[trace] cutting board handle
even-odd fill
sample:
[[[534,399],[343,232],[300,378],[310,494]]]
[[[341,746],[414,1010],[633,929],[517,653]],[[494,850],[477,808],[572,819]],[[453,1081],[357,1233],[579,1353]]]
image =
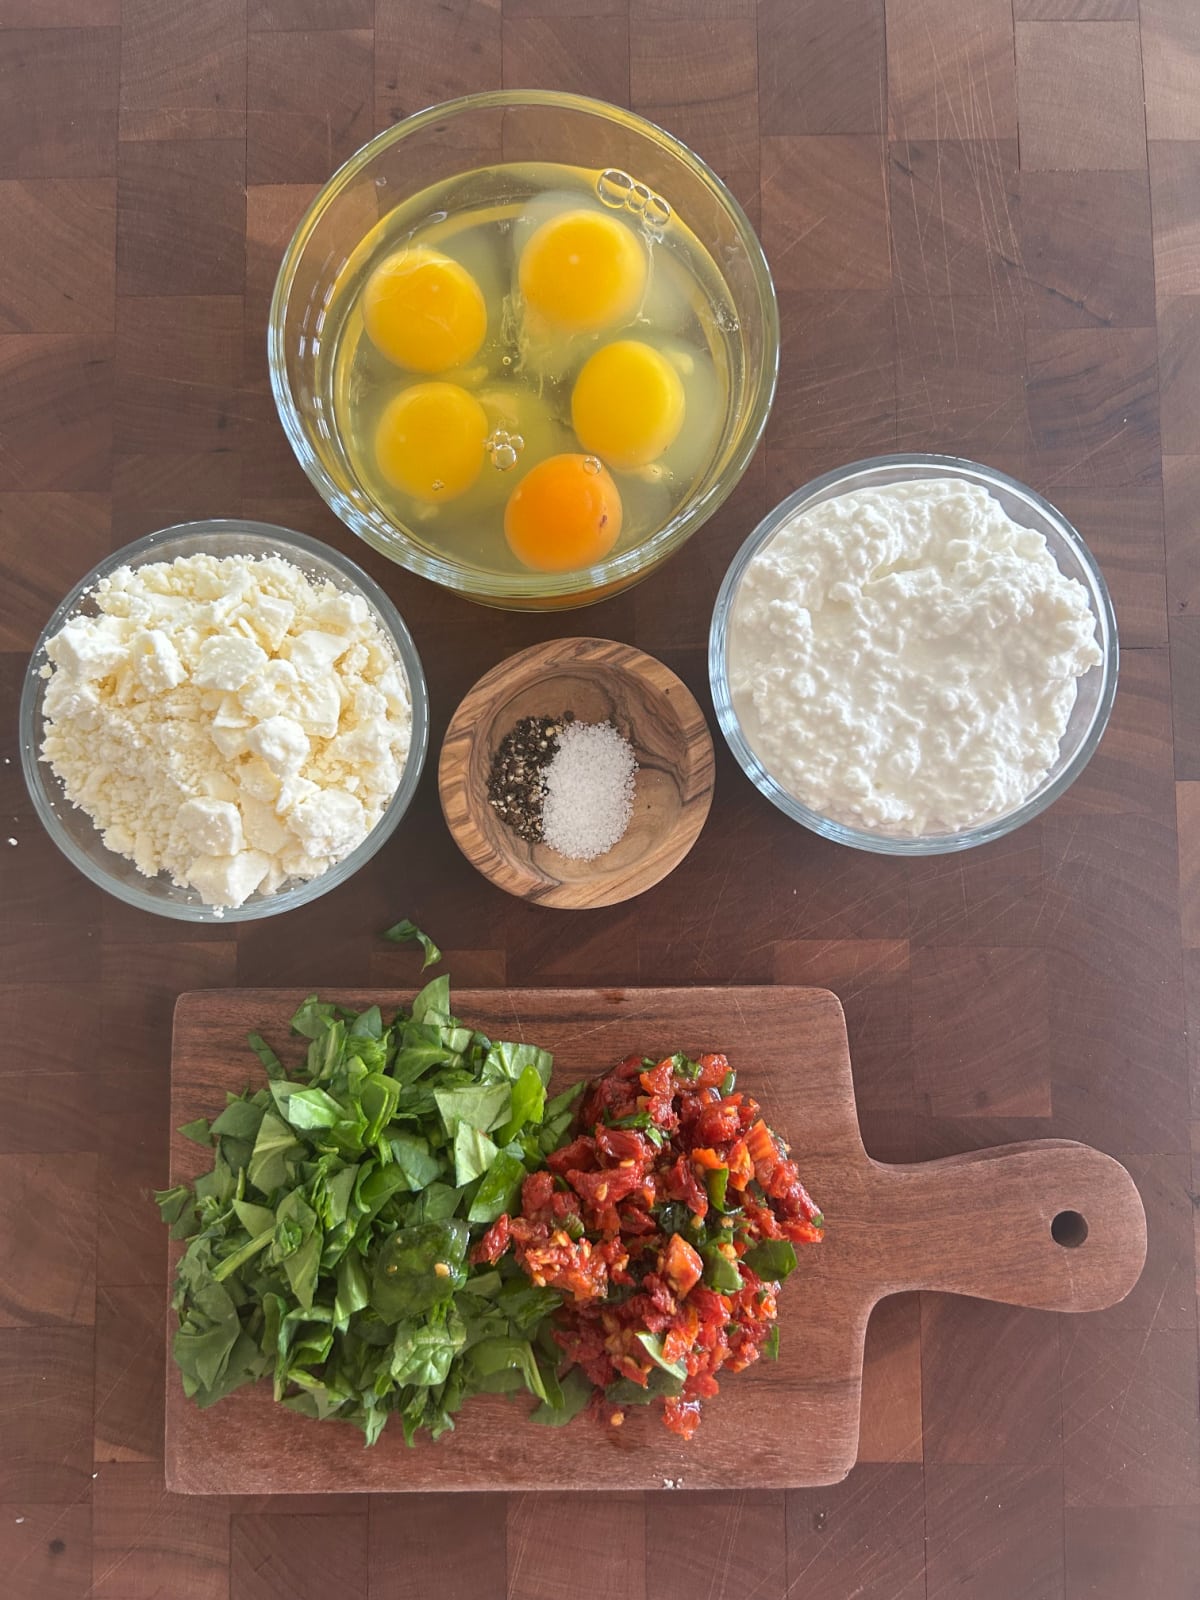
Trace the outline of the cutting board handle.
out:
[[[872,1215],[884,1219],[880,1275],[887,1277],[887,1256],[905,1281],[888,1287],[939,1290],[1043,1309],[1076,1312],[1103,1309],[1124,1298],[1136,1283],[1146,1258],[1146,1223],[1140,1196],[1129,1173],[1116,1160],[1088,1146],[1071,1141],[1043,1140],[985,1150],[912,1166],[875,1166]]]

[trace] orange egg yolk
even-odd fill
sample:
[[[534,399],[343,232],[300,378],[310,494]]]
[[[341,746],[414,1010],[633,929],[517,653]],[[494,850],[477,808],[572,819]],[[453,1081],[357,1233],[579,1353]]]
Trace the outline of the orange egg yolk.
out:
[[[612,343],[594,353],[581,369],[572,394],[572,422],[580,444],[618,470],[632,470],[655,461],[677,437],[684,421],[685,401],[683,385],[676,369],[659,351],[641,341],[630,339]]]
[[[587,210],[574,210],[550,219],[535,231],[524,248],[519,263],[519,287],[528,306],[552,324],[573,331],[596,331],[632,316],[644,294],[647,275],[646,253],[640,241],[628,227],[611,216]]]
[[[385,259],[372,273],[362,293],[362,313],[367,334],[375,345],[391,362],[416,372],[433,374],[468,362],[480,349],[487,332],[487,311],[480,287],[461,264],[427,248],[406,249]]]
[[[598,563],[611,551],[619,536],[623,519],[620,495],[610,474],[595,458],[577,454],[562,454],[550,457],[531,469],[515,488],[506,505],[504,525],[506,538],[514,555],[525,566],[540,572],[566,572]]]
[[[482,470],[489,427],[486,414],[479,402],[463,388],[445,381],[416,384],[393,398],[383,410],[375,434],[375,453],[379,471],[391,485],[424,502],[437,503],[455,499],[472,487]]]

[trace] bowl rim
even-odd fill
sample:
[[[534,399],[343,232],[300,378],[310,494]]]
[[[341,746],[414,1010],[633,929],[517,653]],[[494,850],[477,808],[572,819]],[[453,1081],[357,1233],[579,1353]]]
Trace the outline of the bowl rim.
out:
[[[760,443],[774,401],[780,365],[780,322],[774,280],[761,242],[743,207],[720,177],[682,140],[638,113],[592,97],[558,91],[504,89],[467,94],[426,107],[372,137],[326,180],[305,210],[288,243],[275,280],[268,317],[268,368],[277,414],[297,460],[323,500],[351,532],[397,564],[456,593],[497,606],[605,598],[611,583],[638,581],[674,553],[720,508],[742,479]],[[764,349],[759,393],[737,447],[718,479],[642,544],[548,583],[546,573],[479,576],[418,546],[404,529],[405,548],[399,550],[376,536],[370,522],[331,478],[309,443],[288,383],[284,321],[297,266],[308,240],[329,204],[378,153],[438,122],[479,110],[540,106],[571,109],[624,123],[661,141],[712,190],[731,217],[748,255],[763,327]]]
[[[711,692],[719,726],[742,771],[767,799],[792,820],[825,838],[872,854],[915,857],[954,853],[999,839],[1044,812],[1071,786],[1092,758],[1108,724],[1117,689],[1120,651],[1116,616],[1108,586],[1096,558],[1076,528],[1057,507],[1031,487],[1001,470],[965,457],[936,453],[898,452],[859,459],[813,478],[785,497],[762,518],[731,559],[715,601],[709,633],[708,663]],[[728,677],[728,629],[735,597],[750,562],[783,525],[798,512],[833,497],[833,492],[854,493],[853,479],[881,469],[911,469],[914,480],[924,471],[946,477],[963,476],[986,487],[998,487],[1030,506],[1053,525],[1085,570],[1090,604],[1103,653],[1100,690],[1090,723],[1061,773],[1010,812],[957,832],[905,836],[890,835],[838,822],[798,801],[770,774],[748,744],[733,706]]]
[[[685,683],[664,663],[634,646],[619,641],[582,636],[548,640],[509,655],[486,672],[468,690],[451,716],[442,744],[438,768],[439,797],[446,826],[465,859],[487,880],[515,897],[540,906],[574,910],[591,909],[622,903],[651,889],[673,871],[690,852],[708,819],[715,783],[715,755],[711,732],[701,707]],[[596,877],[586,879],[587,897],[580,899],[583,880],[560,881],[540,872],[533,863],[520,860],[520,841],[508,855],[494,846],[476,819],[487,811],[488,799],[470,791],[468,754],[500,708],[500,696],[512,691],[514,674],[551,681],[558,673],[569,674],[574,663],[585,664],[605,677],[634,677],[653,700],[669,699],[685,740],[685,759],[676,770],[684,800],[668,845],[646,864],[632,863],[624,869],[603,871],[593,865]]]
[[[363,570],[333,546],[283,526],[240,518],[211,518],[175,524],[140,537],[109,554],[71,588],[41,630],[26,667],[18,713],[21,770],[36,816],[57,848],[92,883],[130,906],[177,921],[222,925],[261,920],[309,903],[345,883],[384,845],[406,813],[418,787],[429,745],[429,695],[422,662],[407,626],[385,591]],[[316,878],[221,911],[204,903],[161,899],[154,889],[159,877],[128,883],[114,877],[104,865],[104,856],[85,851],[64,827],[47,797],[44,774],[56,785],[60,781],[39,757],[41,738],[41,696],[46,681],[39,676],[47,644],[101,579],[127,564],[143,565],[161,551],[190,540],[241,536],[274,542],[283,556],[293,551],[335,571],[362,593],[394,644],[408,681],[412,714],[409,753],[396,790],[378,822],[352,852]],[[64,807],[73,805],[62,793]]]

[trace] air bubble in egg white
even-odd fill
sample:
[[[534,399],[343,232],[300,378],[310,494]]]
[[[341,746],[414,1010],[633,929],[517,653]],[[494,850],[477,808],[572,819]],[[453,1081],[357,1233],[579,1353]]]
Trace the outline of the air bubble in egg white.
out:
[[[669,205],[661,196],[651,193],[648,199],[644,213],[646,222],[657,229],[665,228],[671,217],[671,209]]]
[[[671,217],[671,209],[668,203],[654,191],[622,170],[609,168],[600,174],[596,184],[596,192],[601,202],[612,209],[624,210],[641,221],[643,235],[651,245],[660,242],[665,228]]]
[[[624,209],[657,227],[664,226],[671,216],[670,205],[658,194],[623,170],[610,168],[599,174],[596,185],[596,193],[603,203],[613,209]]]
[[[630,175],[622,170],[609,168],[602,172],[597,179],[596,190],[598,196],[604,204],[616,209],[625,207],[634,189],[634,181]]]
[[[511,433],[502,428],[496,428],[484,443],[491,466],[501,472],[507,472],[516,466],[526,442],[520,433]]]

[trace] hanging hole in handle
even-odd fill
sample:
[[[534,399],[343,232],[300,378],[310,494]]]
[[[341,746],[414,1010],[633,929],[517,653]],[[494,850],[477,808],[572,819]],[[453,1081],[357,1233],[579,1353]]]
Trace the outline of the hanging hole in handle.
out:
[[[1053,1218],[1050,1231],[1055,1242],[1065,1248],[1077,1248],[1087,1240],[1089,1230],[1086,1220],[1080,1213],[1072,1210],[1066,1210],[1059,1213]]]

